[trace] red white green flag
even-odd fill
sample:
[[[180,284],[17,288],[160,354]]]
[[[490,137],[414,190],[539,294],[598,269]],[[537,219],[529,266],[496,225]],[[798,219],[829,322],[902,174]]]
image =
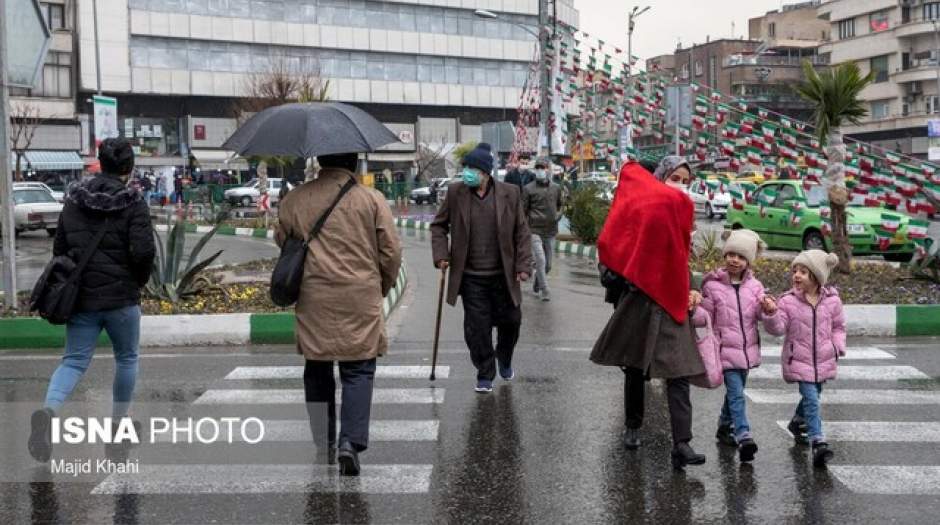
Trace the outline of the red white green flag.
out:
[[[897,232],[900,227],[901,223],[901,217],[897,215],[891,214],[887,214],[883,213],[881,216],[881,228],[893,234]]]
[[[888,162],[892,164],[896,164],[900,162],[901,162],[901,156],[898,154],[890,151],[886,151],[888,152],[885,152],[885,157]]]
[[[770,123],[762,123],[762,134],[765,140],[769,141],[773,140],[776,134],[777,127]]]
[[[733,154],[735,150],[735,144],[731,141],[726,140],[721,142],[721,148],[722,154],[729,156]]]
[[[762,160],[762,154],[760,150],[754,147],[749,147],[746,152],[748,162],[752,164],[760,164]]]
[[[893,238],[893,233],[876,226],[874,228],[875,234],[880,250],[883,251],[887,250],[890,246]]]
[[[907,235],[909,239],[922,239],[926,238],[928,234],[929,222],[927,221],[915,219],[911,219],[908,224],[907,229]]]
[[[760,108],[758,108],[758,116],[762,119],[767,119],[769,115],[769,113],[766,109]]]

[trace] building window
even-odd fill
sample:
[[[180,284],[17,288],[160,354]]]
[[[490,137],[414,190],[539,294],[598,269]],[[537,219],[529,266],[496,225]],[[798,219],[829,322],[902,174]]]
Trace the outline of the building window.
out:
[[[776,23],[772,22],[768,24],[768,35],[771,39],[776,37]]]
[[[684,79],[688,79],[689,77],[689,68],[688,64],[683,64],[681,68],[680,78]]]
[[[10,95],[17,96],[63,98],[68,98],[72,97],[71,80],[71,57],[69,53],[49,51],[39,80],[33,88],[11,88]]]
[[[936,113],[940,113],[940,97],[934,96],[925,97],[925,107],[928,114]]]
[[[885,10],[870,14],[870,31],[874,33],[884,31],[889,29],[889,12]]]
[[[713,86],[717,84],[718,78],[717,63],[717,59],[714,55],[709,58],[709,74],[708,83]]]
[[[701,61],[699,60],[700,61],[695,61],[694,66],[694,72],[695,76],[702,76],[704,72],[703,69],[703,65]]]
[[[929,3],[925,3],[923,6],[923,18],[926,20],[935,20],[940,19],[940,2],[933,2]]]
[[[888,118],[889,114],[889,101],[876,101],[871,103],[871,116],[873,120],[877,120],[884,119]]]
[[[50,29],[51,30],[64,29],[66,28],[65,21],[65,6],[60,4],[41,4],[42,10],[45,16]]]
[[[855,36],[855,19],[846,19],[838,22],[839,32],[839,38],[844,39],[851,38]]]
[[[870,66],[871,70],[874,75],[874,83],[888,82],[888,55],[882,55],[884,56],[874,57],[870,59]]]

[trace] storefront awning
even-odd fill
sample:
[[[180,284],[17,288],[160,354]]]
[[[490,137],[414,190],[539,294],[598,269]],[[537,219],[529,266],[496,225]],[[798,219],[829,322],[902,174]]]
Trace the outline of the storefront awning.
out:
[[[81,170],[84,166],[83,161],[75,151],[36,151],[32,150],[26,151],[21,162],[21,169],[25,170],[30,169],[40,171]],[[11,167],[15,169],[16,163],[16,156],[11,154]]]
[[[236,156],[235,152],[224,150],[193,149],[192,154],[197,159],[200,168],[204,170],[211,169],[223,170],[237,168],[247,168],[247,162],[244,158]]]

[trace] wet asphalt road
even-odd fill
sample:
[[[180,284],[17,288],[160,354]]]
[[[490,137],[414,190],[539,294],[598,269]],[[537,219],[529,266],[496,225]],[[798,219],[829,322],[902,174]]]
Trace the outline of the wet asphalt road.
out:
[[[752,429],[761,448],[753,465],[740,465],[733,451],[719,450],[713,438],[722,392],[693,389],[695,447],[709,457],[706,464],[678,474],[669,467],[669,430],[662,385],[650,384],[642,449],[627,453],[620,444],[623,423],[622,372],[590,364],[587,351],[609,315],[591,265],[581,259],[560,257],[550,278],[554,300],[544,304],[525,293],[523,331],[514,363],[518,376],[511,384],[499,381],[490,396],[473,393],[475,373],[462,342],[461,309],[446,307],[441,341],[440,375],[432,385],[422,373],[376,378],[376,388],[390,390],[373,408],[373,443],[363,455],[363,481],[351,484],[331,477],[312,488],[290,484],[297,476],[284,466],[261,494],[232,494],[231,487],[262,475],[259,469],[215,474],[194,467],[128,494],[90,494],[103,488],[96,483],[0,483],[0,522],[153,523],[626,523],[931,523],[940,509],[940,473],[928,467],[940,465],[940,382],[940,339],[850,340],[849,358],[841,363],[842,378],[828,385],[822,399],[849,398],[824,406],[823,415],[836,455],[830,471],[814,471],[805,448],[796,447],[776,422],[790,417],[794,403],[748,401]],[[300,390],[299,374],[285,379],[225,379],[239,368],[302,365],[290,347],[234,348],[147,350],[142,360],[136,400],[141,403],[168,400],[184,405],[232,389]],[[427,233],[402,230],[411,285],[390,324],[391,350],[379,367],[429,365],[438,274],[430,265]],[[21,353],[0,354],[0,395],[6,401],[40,401],[57,359],[53,353],[30,358]],[[103,348],[73,399],[107,399],[110,394],[111,361]],[[773,374],[777,358],[769,355],[749,382],[749,393],[770,401],[796,391]],[[437,422],[436,432],[378,436],[382,421],[390,427],[408,422]],[[310,449],[303,443],[278,445],[303,465]],[[404,390],[425,392],[440,403],[417,399],[386,402]],[[238,449],[248,464],[255,452],[247,447]],[[245,414],[257,415],[263,407],[244,405]]]

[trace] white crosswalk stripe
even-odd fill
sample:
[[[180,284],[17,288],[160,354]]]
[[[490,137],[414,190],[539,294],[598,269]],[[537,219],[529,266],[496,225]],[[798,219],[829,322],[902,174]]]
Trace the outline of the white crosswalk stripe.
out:
[[[397,494],[415,494],[428,492],[433,467],[429,465],[406,465],[402,464],[364,465],[359,477],[349,477],[339,476],[336,466],[324,465],[141,465],[139,474],[112,474],[93,489],[92,494],[242,494],[323,492],[336,493]]]
[[[896,366],[892,365],[870,366],[840,365],[837,370],[837,379],[844,380],[889,381],[912,379],[929,379],[928,375],[913,367],[904,365]],[[748,379],[782,379],[780,364],[769,364],[765,363],[749,372]]]
[[[936,405],[940,404],[940,391],[902,390],[895,389],[889,390],[835,389],[824,389],[821,398],[821,403],[825,405],[843,404],[848,405]],[[791,389],[746,389],[745,393],[750,400],[757,404],[795,404],[799,402],[800,396],[795,386]]]
[[[867,360],[896,359],[895,355],[882,349],[876,347],[864,346],[855,347],[849,346],[846,351],[846,356],[839,359],[842,360]],[[780,357],[782,352],[782,347],[778,345],[761,346],[761,353],[762,357]]]
[[[872,465],[831,465],[829,469],[839,481],[855,493],[874,495],[926,495],[935,496],[940,495],[940,466],[915,466],[893,465],[888,466]]]
[[[193,404],[204,405],[279,404],[303,404],[305,400],[304,389],[210,389],[196,399]],[[443,389],[429,388],[375,388],[373,392],[372,404],[439,404],[444,402],[445,393]],[[337,400],[341,398],[341,390],[336,391]]]
[[[914,443],[918,442],[935,443],[940,442],[940,422],[867,421],[824,421],[824,429],[827,440],[838,442],[901,442]],[[780,428],[786,430],[789,421],[782,420],[777,422]]]
[[[302,379],[304,366],[241,366],[236,368],[225,377],[226,380],[284,379]],[[390,365],[377,367],[375,379],[426,379],[430,377],[431,366],[401,366]],[[449,379],[449,366],[437,366],[435,372],[436,377],[442,379]],[[334,370],[334,375],[338,376],[338,370]]]

